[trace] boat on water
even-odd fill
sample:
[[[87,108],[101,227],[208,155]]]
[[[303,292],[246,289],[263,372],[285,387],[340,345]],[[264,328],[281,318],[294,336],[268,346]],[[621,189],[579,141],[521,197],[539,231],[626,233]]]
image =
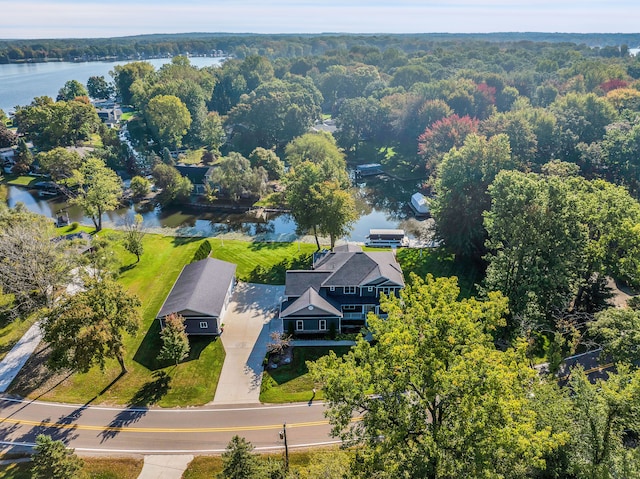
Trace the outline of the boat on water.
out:
[[[384,173],[383,169],[381,164],[377,163],[370,163],[368,164],[364,164],[356,166],[355,171],[356,176],[361,177],[371,176],[378,175]]]
[[[421,193],[417,192],[412,195],[410,203],[411,208],[415,212],[416,216],[423,216],[425,217],[430,215],[430,210],[429,199]]]
[[[409,245],[409,240],[405,233],[405,231],[401,229],[370,229],[369,235],[367,237],[366,246],[375,247],[405,247]]]

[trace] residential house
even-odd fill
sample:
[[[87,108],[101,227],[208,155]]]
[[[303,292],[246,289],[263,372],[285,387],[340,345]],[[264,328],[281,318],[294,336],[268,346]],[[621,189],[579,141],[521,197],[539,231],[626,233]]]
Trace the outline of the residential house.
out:
[[[185,318],[186,333],[190,335],[220,335],[221,327],[235,284],[235,278],[236,264],[210,258],[185,265],[156,317],[164,329],[165,317],[176,312]]]
[[[369,312],[381,315],[379,303],[381,293],[397,295],[404,286],[403,272],[392,252],[363,252],[361,247],[353,244],[336,247],[333,252],[325,251],[315,255],[312,270],[289,270],[286,274],[285,296],[281,305],[279,317],[283,320],[283,329],[297,335],[326,333],[330,331],[341,332],[356,331],[367,325],[367,316]]]
[[[190,180],[194,187],[192,194],[197,195],[204,195],[206,191],[205,186],[211,183],[211,176],[214,168],[209,166],[203,166],[177,165],[176,168],[183,177],[186,177]]]

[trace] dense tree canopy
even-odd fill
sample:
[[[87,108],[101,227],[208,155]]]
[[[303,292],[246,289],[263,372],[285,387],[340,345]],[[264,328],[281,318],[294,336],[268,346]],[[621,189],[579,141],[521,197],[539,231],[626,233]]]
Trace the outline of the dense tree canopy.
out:
[[[493,345],[489,331],[503,323],[502,317],[506,310],[506,298],[493,293],[483,302],[472,299],[458,301],[459,290],[454,279],[427,277],[425,281],[414,276],[398,298],[393,296],[382,299],[382,310],[389,314],[386,319],[369,316],[369,328],[374,338],[373,344],[361,339],[350,353],[339,359],[333,353],[310,366],[314,378],[323,384],[333,434],[364,446],[355,465],[360,476],[379,477],[449,478],[458,477],[520,477],[532,468],[544,468],[544,455],[568,440],[566,433],[553,434],[551,429],[540,426],[531,393],[536,374],[528,365],[521,347],[498,352]],[[352,422],[352,415],[357,412],[363,417],[359,422]]]
[[[192,121],[191,115],[185,105],[178,97],[171,95],[159,95],[152,98],[149,102],[146,108],[146,116],[148,124],[156,140],[162,145],[177,148],[181,146],[183,138],[187,133]]]
[[[76,197],[72,199],[72,203],[76,204],[83,208],[85,214],[91,218],[97,231],[102,230],[102,219],[103,213],[116,209],[122,194],[122,182],[115,172],[106,166],[102,160],[95,158],[88,158],[78,170],[74,170],[74,178],[78,185],[78,193]]]

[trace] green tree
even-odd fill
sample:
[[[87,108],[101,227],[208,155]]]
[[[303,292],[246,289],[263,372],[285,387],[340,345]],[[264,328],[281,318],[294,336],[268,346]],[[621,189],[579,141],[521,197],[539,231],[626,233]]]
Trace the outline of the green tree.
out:
[[[188,178],[182,176],[177,169],[169,165],[162,163],[157,163],[153,170],[152,174],[155,180],[155,185],[162,190],[159,195],[159,199],[161,203],[166,204],[177,202],[186,201],[189,197],[193,189],[193,185]]]
[[[330,248],[333,250],[336,240],[348,234],[352,229],[354,224],[358,217],[354,197],[347,191],[342,189],[337,182],[324,182],[317,186],[314,197],[309,199],[316,204],[320,214],[317,218],[319,234],[330,236]]]
[[[384,133],[387,129],[388,119],[388,110],[381,102],[374,98],[365,98],[360,97],[346,100],[340,106],[336,119],[336,139],[339,145],[349,151],[353,150],[354,156],[358,154],[360,144],[364,142],[380,142]]]
[[[113,86],[106,81],[104,76],[91,76],[87,82],[87,90],[90,97],[96,99],[106,99],[110,98],[113,93]]]
[[[78,191],[78,195],[70,201],[81,207],[87,216],[90,216],[97,231],[101,231],[102,227],[102,217],[103,213],[114,210],[118,207],[120,198],[122,194],[122,182],[113,170],[107,167],[102,160],[95,158],[87,158],[84,163],[78,170],[74,170],[73,176],[79,186]]]
[[[544,455],[568,440],[566,433],[553,434],[550,428],[540,426],[531,393],[537,375],[528,365],[522,344],[501,352],[494,347],[490,332],[502,323],[508,301],[498,293],[490,293],[486,301],[460,299],[455,277],[422,280],[413,274],[410,283],[399,295],[381,298],[381,309],[389,315],[384,320],[371,314],[367,323],[375,341],[370,343],[361,338],[351,352],[341,358],[332,353],[309,365],[314,380],[323,384],[329,420],[333,428],[331,433],[350,443],[362,444],[355,467],[361,477],[447,478],[452,477],[523,477],[530,467],[544,467]],[[360,414],[361,420],[352,422],[354,412]]]
[[[204,144],[208,150],[216,155],[219,155],[221,146],[226,142],[226,135],[223,128],[221,119],[217,112],[209,112],[205,118],[201,127],[201,136]]]
[[[489,209],[491,204],[487,188],[501,169],[516,169],[517,163],[512,159],[508,136],[502,134],[489,139],[472,133],[466,139],[463,146],[459,149],[454,148],[445,155],[436,172],[435,187],[436,196],[431,203],[431,210],[436,226],[436,233],[449,249],[459,255],[471,258],[479,259],[485,251],[486,232],[483,226],[483,212]]]
[[[76,456],[73,449],[68,449],[62,441],[57,440],[53,440],[51,436],[41,434],[36,437],[35,454],[32,460],[32,474],[35,479],[74,479],[80,477],[80,473],[83,463],[82,459]]]
[[[192,121],[191,115],[185,105],[178,97],[171,95],[159,95],[152,98],[147,105],[145,112],[148,124],[156,140],[162,145],[166,145],[175,148],[181,147],[182,139],[187,133]]]
[[[17,148],[15,154],[15,163],[12,170],[14,174],[25,174],[29,172],[33,163],[34,159],[33,155],[26,142],[23,138],[19,138]]]
[[[132,103],[133,97],[131,87],[136,80],[144,80],[155,72],[154,66],[147,62],[131,62],[123,65],[116,65],[110,73],[114,80],[117,92],[121,99],[123,104],[128,105]]]
[[[629,308],[624,309],[610,308],[596,314],[594,321],[589,324],[589,331],[594,340],[602,349],[604,357],[610,358],[617,363],[626,363],[631,364],[640,360],[640,312]]]
[[[73,171],[79,169],[82,163],[82,159],[78,152],[61,147],[57,147],[47,152],[42,152],[37,155],[37,159],[41,169],[44,173],[49,174],[55,182],[62,179],[72,177]]]
[[[184,318],[178,314],[170,314],[164,318],[164,327],[160,334],[163,343],[162,348],[158,356],[159,360],[169,360],[174,361],[176,366],[189,355],[190,347],[188,337],[185,331],[185,325]]]
[[[79,97],[84,97],[88,96],[88,92],[82,84],[76,80],[68,80],[64,85],[59,91],[56,100],[59,101],[70,101],[75,99]]]
[[[222,455],[223,469],[220,475],[220,479],[255,479],[258,468],[257,458],[253,453],[253,447],[251,443],[236,435],[230,441],[225,451]]]
[[[131,178],[130,187],[133,193],[134,197],[138,198],[146,196],[150,191],[150,182],[147,178],[139,176],[135,176]]]
[[[98,281],[87,281],[87,289],[60,301],[48,312],[42,324],[43,338],[51,347],[50,364],[54,369],[69,368],[85,373],[96,364],[103,370],[107,359],[116,359],[121,367],[121,374],[126,374],[124,338],[124,333],[135,334],[139,328],[140,318],[139,310],[140,302],[137,298],[128,292],[118,283],[110,279],[104,278]]]
[[[211,181],[219,186],[222,193],[234,201],[238,201],[241,197],[252,196],[260,197],[266,189],[267,174],[263,167],[252,168],[248,159],[236,152],[232,152],[226,157],[220,159],[218,166],[212,174]]]
[[[142,215],[136,214],[132,222],[128,216],[125,220],[124,245],[125,249],[131,253],[136,255],[137,261],[135,262],[140,262],[140,257],[144,251],[144,247],[143,240],[145,233],[143,226],[143,220]]]
[[[267,172],[269,180],[279,180],[284,174],[284,164],[282,161],[273,150],[269,150],[261,147],[258,147],[252,151],[248,158],[253,168],[259,167],[263,167]]]
[[[573,392],[571,399],[573,404],[572,416],[577,428],[576,434],[572,437],[574,452],[572,456],[572,469],[579,479],[606,479],[620,477],[632,477],[620,474],[621,459],[626,453],[623,441],[626,431],[637,429],[640,415],[640,370],[631,370],[628,366],[618,365],[618,373],[609,372],[608,380],[598,379],[593,385],[580,368],[573,369],[571,376],[570,385]]]
[[[339,149],[333,136],[328,133],[306,133],[290,142],[285,149],[285,157],[288,163],[294,168],[307,161],[319,166],[322,175],[321,177],[322,181],[338,181],[342,187],[347,188],[350,184],[348,174],[346,168],[345,156]]]
[[[6,148],[15,145],[17,141],[17,137],[12,131],[8,129],[4,121],[5,120],[0,119],[0,148]]]
[[[308,230],[313,230],[318,250],[321,249],[318,236],[318,219],[321,212],[319,208],[319,204],[313,200],[319,186],[323,181],[323,174],[319,166],[309,161],[304,161],[297,166],[291,168],[286,178],[286,190],[285,194],[286,202],[296,223],[296,232],[299,234],[307,234]]]
[[[575,291],[580,274],[581,254],[587,245],[587,235],[579,216],[578,205],[560,178],[551,177],[544,181],[532,174],[504,171],[499,174],[489,189],[491,207],[485,217],[485,226],[488,233],[487,245],[490,252],[486,257],[489,264],[484,284],[488,290],[499,290],[509,297],[511,313],[517,318],[540,325],[548,318],[554,308],[564,312]]]

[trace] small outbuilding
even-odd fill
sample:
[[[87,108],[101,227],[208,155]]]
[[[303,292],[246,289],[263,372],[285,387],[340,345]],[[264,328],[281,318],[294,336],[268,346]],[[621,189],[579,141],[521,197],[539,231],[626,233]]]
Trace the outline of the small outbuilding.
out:
[[[186,333],[190,335],[219,335],[221,331],[221,325],[235,285],[236,264],[211,258],[207,258],[185,266],[173,286],[163,305],[157,315],[161,328],[164,328],[164,320],[168,315],[176,313],[185,318]]]

